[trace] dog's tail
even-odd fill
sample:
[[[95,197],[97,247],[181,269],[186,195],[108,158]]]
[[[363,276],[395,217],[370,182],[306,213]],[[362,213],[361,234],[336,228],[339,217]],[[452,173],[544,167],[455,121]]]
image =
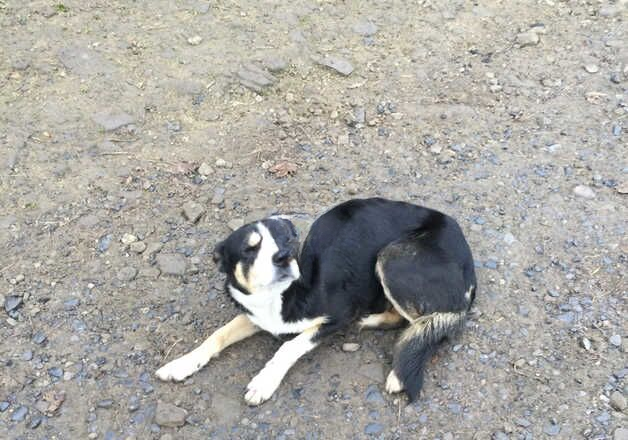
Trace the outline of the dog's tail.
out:
[[[417,399],[422,387],[424,376],[424,367],[432,356],[443,339],[461,330],[466,318],[466,310],[456,312],[437,312],[416,318],[402,334],[396,346],[393,364],[393,371],[396,381],[400,381],[411,402]]]

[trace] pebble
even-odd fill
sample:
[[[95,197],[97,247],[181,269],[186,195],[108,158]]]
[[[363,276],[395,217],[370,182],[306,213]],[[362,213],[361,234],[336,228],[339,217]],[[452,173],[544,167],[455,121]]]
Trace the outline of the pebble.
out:
[[[125,282],[131,281],[136,278],[136,277],[138,273],[137,269],[133,267],[128,266],[123,268],[117,273],[117,276],[118,280]]]
[[[144,242],[138,242],[140,241],[133,243],[130,246],[130,250],[135,253],[141,253],[145,251],[147,246],[146,245]]]
[[[120,240],[124,245],[130,245],[130,244],[138,241],[138,237],[137,237],[134,235],[129,233],[125,233]]]
[[[609,339],[610,344],[611,344],[616,347],[618,347],[622,345],[622,339],[620,335],[618,334],[614,334],[616,335],[612,335]]]
[[[234,231],[238,229],[244,225],[244,220],[239,218],[235,218],[237,219],[233,219],[228,222],[227,225],[232,231]]]
[[[376,385],[369,385],[366,391],[366,400],[367,402],[376,403],[383,403],[384,399],[381,393],[377,387]]]
[[[360,344],[356,343],[344,343],[342,346],[342,350],[346,352],[354,352],[360,349]]]
[[[155,423],[161,426],[171,427],[184,426],[187,415],[187,411],[184,409],[171,404],[158,401],[155,413]]]
[[[368,435],[373,435],[380,434],[383,430],[384,429],[383,425],[382,425],[378,423],[369,423],[365,428],[364,432]]]
[[[170,275],[184,275],[186,268],[186,261],[183,255],[179,254],[161,254],[156,257],[156,261],[159,268],[163,274]]]
[[[559,425],[557,424],[551,423],[546,425],[543,429],[543,432],[548,435],[551,436],[555,436],[559,434],[561,429]]]
[[[97,405],[98,408],[109,408],[112,406],[113,406],[114,401],[111,399],[103,399],[98,402]]]
[[[192,201],[189,201],[183,205],[182,211],[185,218],[195,224],[201,217],[205,213],[205,209],[200,205]]]
[[[63,377],[63,370],[59,367],[53,367],[48,369],[48,374],[52,377],[59,379],[59,378]]]
[[[263,89],[272,86],[277,80],[273,75],[266,71],[252,64],[247,64],[238,70],[237,74],[240,84],[258,93],[261,93]]]
[[[100,252],[105,252],[109,247],[111,243],[113,238],[113,234],[106,234],[100,238],[98,242],[97,249]]]
[[[605,5],[601,7],[600,6],[599,13],[600,16],[608,18],[613,17],[619,14],[621,10],[621,6],[613,5]]]
[[[521,48],[529,46],[534,46],[538,44],[540,40],[538,33],[533,30],[529,30],[518,34],[516,38],[516,42]]]
[[[27,350],[21,354],[21,359],[25,361],[29,361],[32,360],[33,356],[33,354],[32,350]]]
[[[619,391],[615,391],[611,394],[610,399],[610,405],[615,409],[618,411],[623,411],[626,409],[627,405],[626,399]]]
[[[265,67],[272,73],[278,73],[284,71],[288,67],[288,63],[284,59],[277,57],[270,57],[266,59],[265,58],[264,63]]]
[[[22,297],[18,296],[10,295],[12,296],[7,296],[4,301],[4,307],[6,312],[8,313],[18,309],[23,303]]]
[[[219,205],[223,203],[224,201],[225,188],[219,187],[218,187],[214,189],[214,193],[213,197],[211,201],[212,204]]]
[[[43,417],[41,416],[37,416],[32,418],[29,424],[29,428],[31,429],[35,429],[40,425],[43,420]]]
[[[378,26],[371,22],[367,21],[363,21],[355,24],[352,28],[353,32],[362,36],[367,37],[374,35],[378,30]]]
[[[590,64],[586,64],[583,66],[586,72],[591,73],[591,74],[596,73],[599,71],[599,67],[597,65],[589,63]]]
[[[20,406],[15,410],[11,416],[11,420],[15,422],[19,422],[24,420],[24,419],[28,413],[28,407],[24,406]]]
[[[9,402],[5,401],[1,401],[0,404],[0,412],[4,412],[5,411],[9,408],[10,404]]]
[[[42,332],[41,331],[37,331],[33,336],[31,341],[39,345],[42,345],[47,339],[46,335]]]
[[[614,435],[613,440],[628,440],[628,429],[626,428],[617,428],[614,433]]]
[[[588,199],[591,199],[595,197],[595,193],[589,186],[583,185],[579,185],[575,187],[574,186],[573,192],[576,196]]]
[[[513,244],[516,240],[516,239],[513,234],[509,233],[505,233],[503,238],[505,243],[508,245],[509,245]]]
[[[585,337],[582,337],[580,341],[581,346],[586,350],[589,351],[591,350],[591,343],[589,339]]]
[[[102,127],[106,131],[113,131],[117,129],[133,123],[135,122],[135,118],[128,114],[123,112],[119,113],[103,112],[92,116],[92,120]]]
[[[215,161],[215,166],[219,168],[232,168],[233,165],[229,162],[221,158],[220,158]]]
[[[328,56],[323,59],[318,61],[318,63],[335,71],[339,73],[344,76],[349,76],[353,72],[354,68],[350,62],[344,58],[337,56]]]
[[[208,176],[213,174],[214,172],[213,168],[208,164],[204,162],[202,162],[197,171],[200,175],[204,176]]]
[[[202,36],[196,35],[195,36],[188,38],[187,41],[190,45],[196,46],[200,44],[203,40]]]
[[[498,431],[493,433],[492,438],[494,440],[509,440],[509,439],[508,435],[501,431]]]

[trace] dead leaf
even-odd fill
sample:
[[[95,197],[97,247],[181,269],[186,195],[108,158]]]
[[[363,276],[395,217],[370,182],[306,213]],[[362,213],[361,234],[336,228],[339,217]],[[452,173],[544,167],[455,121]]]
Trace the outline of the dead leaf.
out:
[[[294,175],[298,169],[298,165],[296,163],[288,161],[281,161],[269,168],[269,172],[276,175],[278,177],[285,177],[289,175]]]
[[[63,403],[65,399],[65,391],[56,392],[53,390],[49,390],[43,394],[43,400],[47,402],[48,406],[46,410],[46,415],[51,415],[57,411]]]

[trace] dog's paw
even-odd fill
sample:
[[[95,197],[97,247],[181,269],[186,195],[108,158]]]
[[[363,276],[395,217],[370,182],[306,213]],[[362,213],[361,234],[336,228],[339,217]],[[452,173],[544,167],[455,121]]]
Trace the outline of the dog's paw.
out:
[[[182,357],[174,360],[168,363],[156,371],[156,376],[163,381],[171,381],[169,380],[179,381],[183,380],[202,368],[208,361],[192,353],[190,353]]]
[[[388,375],[385,387],[387,392],[392,394],[397,393],[403,391],[403,383],[399,379],[393,369]]]
[[[260,404],[271,398],[278,387],[280,382],[278,382],[276,378],[262,370],[262,371],[251,380],[247,387],[247,391],[245,395],[245,401],[250,405],[255,406]]]

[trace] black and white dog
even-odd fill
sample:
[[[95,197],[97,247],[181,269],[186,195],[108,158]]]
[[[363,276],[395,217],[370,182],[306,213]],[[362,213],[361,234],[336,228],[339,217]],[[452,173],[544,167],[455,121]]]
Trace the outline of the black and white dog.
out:
[[[214,258],[220,270],[226,273],[226,289],[244,309],[243,313],[215,332],[196,349],[160,368],[155,374],[162,380],[183,380],[204,366],[224,348],[261,330],[275,334],[298,334],[283,345],[248,385],[245,400],[253,406],[270,399],[289,369],[302,356],[317,346],[323,337],[347,326],[358,319],[361,328],[390,328],[407,324],[396,346],[392,369],[386,381],[386,390],[392,394],[404,390],[412,401],[416,399],[422,386],[424,366],[443,339],[459,330],[475,297],[476,281],[471,251],[459,226],[452,218],[437,211],[407,203],[375,198],[350,200],[331,209],[315,221],[300,249],[295,227],[287,216],[276,216],[245,225],[216,246]]]

